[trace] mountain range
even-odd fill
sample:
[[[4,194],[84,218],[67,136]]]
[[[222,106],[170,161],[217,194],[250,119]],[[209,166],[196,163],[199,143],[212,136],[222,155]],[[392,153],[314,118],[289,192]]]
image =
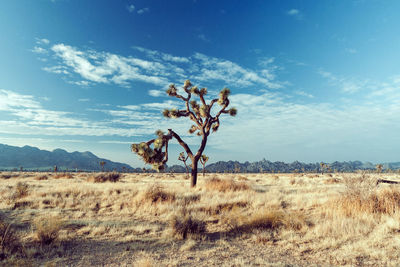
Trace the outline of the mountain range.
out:
[[[55,165],[60,170],[68,170],[101,171],[100,162],[105,162],[104,166],[104,170],[111,170],[135,172],[143,172],[142,168],[132,168],[130,165],[111,161],[106,159],[100,158],[88,151],[84,152],[74,152],[70,153],[62,149],[56,149],[52,151],[43,150],[29,146],[19,147],[0,144],[0,170],[10,170],[22,168],[28,170],[48,170],[53,169]],[[263,160],[251,163],[247,161],[243,163],[236,161],[220,161],[205,166],[208,172],[240,172],[244,173],[275,172],[287,173],[294,172],[319,172],[324,171],[353,172],[357,170],[374,170],[376,165],[369,162],[354,161],[340,162],[337,161],[327,164],[323,168],[320,162],[314,163],[304,163],[297,161],[291,163],[279,162],[281,161],[272,162],[263,158]],[[400,169],[400,162],[382,163],[382,170],[396,170]],[[174,165],[166,168],[168,172],[182,173],[187,171],[182,165]]]
[[[37,149],[39,148],[29,146],[19,147],[0,144],[0,169],[7,170],[11,170],[16,168],[19,170],[20,168],[32,170],[45,170],[54,169],[54,166],[57,166],[58,170],[71,170],[98,171],[102,169],[99,162],[105,162],[104,167],[105,170],[116,170],[120,171],[125,169],[132,169],[132,167],[127,164],[120,163],[101,158],[88,151],[84,152],[74,152],[70,153],[62,149],[56,149],[52,151],[43,150]]]

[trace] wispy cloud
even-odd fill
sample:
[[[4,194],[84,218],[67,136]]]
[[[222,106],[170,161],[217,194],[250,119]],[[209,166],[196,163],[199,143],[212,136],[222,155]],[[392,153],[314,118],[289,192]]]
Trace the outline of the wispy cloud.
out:
[[[197,38],[205,42],[211,42],[210,39],[205,36],[205,34],[199,34],[198,33]]]
[[[132,13],[135,9],[135,6],[132,4],[129,5],[125,8],[129,11],[128,12]]]
[[[150,11],[151,10],[147,7],[140,9],[136,12],[140,15],[143,14]]]
[[[295,18],[299,20],[303,19],[303,13],[298,9],[291,9],[287,11],[286,14]]]
[[[337,76],[329,72],[323,70],[319,70],[318,73],[323,77],[327,79],[330,85],[340,89],[342,92],[347,93],[355,93],[363,89],[370,88],[372,84],[371,83],[368,79],[359,79],[352,77],[343,77]]]
[[[138,81],[153,84],[159,86],[165,86],[172,82],[181,82],[188,77],[193,77],[194,81],[208,83],[221,82],[225,84],[233,84],[233,86],[244,87],[259,85],[268,88],[281,88],[282,84],[276,80],[275,72],[279,69],[274,63],[274,58],[267,58],[263,59],[261,68],[253,69],[243,67],[238,64],[228,60],[212,57],[199,53],[195,53],[189,57],[182,57],[140,47],[132,47],[136,50],[144,54],[144,58],[130,56],[126,56],[90,49],[83,50],[66,44],[55,44],[49,49],[53,54],[49,55],[49,59],[57,58],[55,64],[43,68],[45,71],[57,74],[64,75],[66,80],[70,83],[86,87],[96,83],[115,84],[126,87],[130,86],[132,82]],[[155,96],[160,96],[158,91],[154,89],[148,93]]]

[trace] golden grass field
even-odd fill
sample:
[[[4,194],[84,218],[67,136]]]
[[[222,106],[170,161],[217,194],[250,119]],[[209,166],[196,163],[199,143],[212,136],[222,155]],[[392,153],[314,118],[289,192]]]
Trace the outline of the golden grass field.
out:
[[[190,188],[184,174],[124,174],[118,179],[118,175],[79,173],[65,174],[43,173],[4,173],[0,174],[0,265],[35,266],[396,266],[400,265],[400,190],[398,185],[376,184],[378,178],[400,180],[398,175],[365,173],[349,174],[212,174],[200,175],[197,188]],[[107,175],[114,178],[114,182],[102,181]]]

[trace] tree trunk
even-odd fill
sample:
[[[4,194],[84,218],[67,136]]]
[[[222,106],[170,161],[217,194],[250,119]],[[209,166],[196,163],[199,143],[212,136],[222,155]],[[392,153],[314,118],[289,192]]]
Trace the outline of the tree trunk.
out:
[[[192,164],[191,177],[191,187],[195,187],[197,183],[198,166],[198,159],[196,160],[197,159],[193,160]]]

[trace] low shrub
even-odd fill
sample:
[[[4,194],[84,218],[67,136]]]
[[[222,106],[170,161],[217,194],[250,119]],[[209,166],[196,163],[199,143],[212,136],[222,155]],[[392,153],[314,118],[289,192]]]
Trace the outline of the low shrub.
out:
[[[69,173],[65,173],[67,172],[63,173],[59,173],[53,176],[54,179],[72,179],[73,177],[74,176]]]
[[[249,190],[250,188],[248,184],[244,182],[236,182],[233,180],[228,180],[222,179],[215,177],[213,177],[205,182],[205,188],[208,190],[215,190],[220,192],[235,191]]]
[[[47,175],[38,175],[33,178],[36,180],[48,180],[48,179]]]
[[[290,213],[281,210],[267,209],[262,210],[246,216],[242,214],[235,215],[231,218],[226,219],[225,224],[234,232],[249,232],[255,229],[268,230],[278,230],[282,228],[287,229],[298,231],[302,230],[305,227],[310,225],[303,213],[294,212]]]
[[[158,185],[153,185],[148,188],[147,189],[144,194],[144,199],[153,203],[160,202],[173,201],[177,198],[176,197],[175,193],[166,191],[162,186]]]
[[[117,172],[110,172],[106,173],[102,173],[90,176],[87,180],[87,181],[96,183],[111,182],[116,182],[120,180],[121,176],[121,174]]]
[[[173,235],[177,237],[182,239],[186,239],[188,235],[198,236],[205,233],[206,231],[206,223],[197,219],[192,218],[189,214],[185,216],[180,216],[182,217],[174,216],[172,219],[170,223]]]
[[[26,183],[22,182],[18,182],[15,188],[15,190],[12,196],[12,199],[17,199],[22,198],[28,196],[29,192],[29,185]]]
[[[39,217],[34,219],[33,223],[35,230],[35,235],[38,242],[42,245],[48,245],[52,243],[57,239],[59,235],[59,231],[61,230],[64,225],[64,223],[59,217],[55,216],[47,216],[43,217]]]
[[[7,223],[2,219],[0,217],[0,264],[3,259],[4,259],[14,254],[16,254],[22,252],[23,247],[20,240],[17,235],[12,225],[12,224]]]

